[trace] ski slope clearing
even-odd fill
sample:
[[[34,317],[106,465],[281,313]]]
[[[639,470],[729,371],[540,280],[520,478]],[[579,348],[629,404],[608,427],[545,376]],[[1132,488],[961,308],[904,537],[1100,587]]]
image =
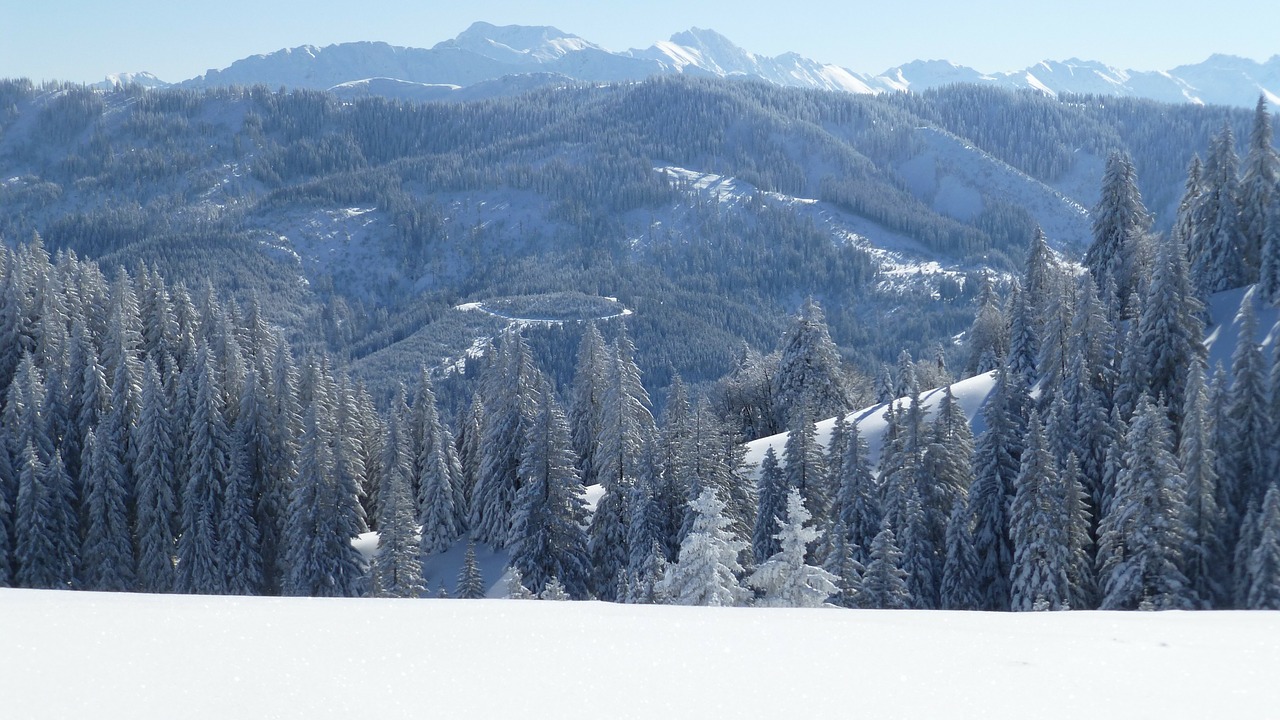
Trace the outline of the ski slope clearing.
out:
[[[1076,612],[1008,614],[899,611],[722,609],[502,600],[346,600],[214,597],[0,590],[0,687],[7,717],[31,719],[87,717],[190,718],[516,717],[597,718],[819,717],[950,718],[1267,717],[1280,701],[1280,612],[1131,613]]]

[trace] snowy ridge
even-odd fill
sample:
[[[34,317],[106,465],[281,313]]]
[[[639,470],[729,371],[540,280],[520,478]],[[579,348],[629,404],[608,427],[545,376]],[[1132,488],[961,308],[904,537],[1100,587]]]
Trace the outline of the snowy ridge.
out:
[[[578,36],[549,26],[498,26],[478,21],[454,38],[427,49],[398,47],[378,42],[346,43],[319,48],[308,45],[252,56],[180,83],[189,87],[264,84],[271,87],[326,89],[378,78],[427,85],[468,85],[531,72],[550,73],[585,82],[626,82],[664,74],[686,73],[724,77],[751,77],[779,85],[864,94],[903,91],[917,92],[956,83],[978,83],[1013,89],[1031,88],[1050,95],[1091,93],[1119,97],[1139,97],[1172,103],[1216,104],[1251,107],[1261,93],[1273,103],[1280,102],[1280,55],[1262,63],[1228,55],[1214,55],[1203,62],[1162,71],[1127,70],[1088,60],[1045,61],[1021,70],[987,73],[941,60],[915,61],[871,75],[790,52],[771,58],[746,51],[713,30],[693,28],[646,48],[614,52]],[[108,90],[121,77],[154,88],[165,84],[147,73],[115,75],[100,85]],[[437,99],[402,95],[407,88],[382,83],[366,85],[365,90],[405,99]]]

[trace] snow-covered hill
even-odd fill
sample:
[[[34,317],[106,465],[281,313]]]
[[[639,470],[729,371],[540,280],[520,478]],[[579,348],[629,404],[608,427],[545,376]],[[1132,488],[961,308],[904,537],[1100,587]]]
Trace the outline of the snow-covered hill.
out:
[[[439,717],[642,718],[882,717],[891,718],[1147,718],[1269,717],[1280,702],[1280,612],[1125,613],[1083,612],[1007,614],[921,611],[735,609],[501,600],[349,600],[121,594],[0,589],[0,689],[7,717],[40,720],[71,718],[266,718]]]
[[[317,89],[350,88],[351,83],[365,82],[362,92],[406,99],[437,99],[437,92],[416,91],[388,80],[427,86],[467,86],[527,72],[562,77],[561,82],[620,82],[673,73],[755,78],[779,85],[859,93],[924,90],[960,82],[986,84],[1013,89],[1031,88],[1051,94],[1084,93],[1153,99],[1165,102],[1251,106],[1262,93],[1274,104],[1280,101],[1280,54],[1263,63],[1228,55],[1214,55],[1200,63],[1162,71],[1133,71],[1086,60],[1045,61],[1021,70],[987,73],[941,60],[915,61],[872,75],[789,52],[772,58],[747,51],[713,30],[693,28],[646,48],[614,52],[579,36],[548,26],[498,26],[479,21],[454,38],[427,49],[398,47],[378,42],[343,43],[325,47],[303,46],[244,58],[223,69],[214,69],[179,84],[189,87],[263,84],[267,86]],[[144,73],[110,77],[104,86],[133,81],[152,87],[163,83]]]

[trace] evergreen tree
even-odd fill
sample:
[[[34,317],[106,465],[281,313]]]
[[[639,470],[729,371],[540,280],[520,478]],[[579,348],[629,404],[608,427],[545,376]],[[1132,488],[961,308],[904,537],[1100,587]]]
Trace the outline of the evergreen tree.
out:
[[[1126,439],[1124,465],[1117,477],[1114,498],[1101,522],[1098,551],[1099,577],[1102,587],[1102,609],[1134,609],[1145,602],[1157,609],[1185,609],[1191,607],[1190,591],[1183,569],[1183,549],[1185,540],[1186,486],[1173,455],[1169,424],[1164,408],[1143,396]]]
[[[127,493],[123,468],[115,452],[108,448],[109,439],[98,440],[92,429],[85,437],[83,490],[86,521],[86,530],[80,553],[79,583],[84,589],[103,591],[129,591],[135,589],[135,564],[130,521],[126,505]]]
[[[567,601],[571,599],[563,584],[556,578],[552,577],[543,591],[539,594],[538,599],[546,601]]]
[[[901,568],[902,554],[898,548],[891,527],[886,523],[877,535],[871,547],[870,555],[871,560],[867,567],[858,601],[859,607],[874,609],[907,609],[912,601],[906,585],[907,573]]]
[[[1222,514],[1216,499],[1217,475],[1215,464],[1209,403],[1202,368],[1192,364],[1187,375],[1182,431],[1178,447],[1179,466],[1186,480],[1187,490],[1187,536],[1184,548],[1185,569],[1190,589],[1201,607],[1212,607],[1228,600],[1224,572],[1229,562],[1221,542]]]
[[[1048,450],[1038,417],[1033,416],[1029,429],[1028,444],[1022,455],[1020,472],[1014,483],[1015,493],[1010,512],[1010,532],[1014,547],[1010,581],[1012,611],[1030,611],[1034,605],[1047,603],[1049,609],[1062,609],[1069,606],[1070,595],[1069,566],[1069,516],[1064,513],[1066,499],[1055,464]]]
[[[299,438],[302,434],[302,417],[297,388],[299,380],[288,343],[277,335],[272,348],[270,383],[265,412],[261,453],[266,462],[255,511],[260,537],[260,549],[263,560],[263,586],[266,593],[276,595],[281,593],[289,568],[286,528],[294,481],[298,471]]]
[[[533,593],[524,585],[522,576],[518,569],[512,567],[508,569],[506,581],[507,599],[524,600],[537,599],[537,595]],[[447,593],[442,586],[441,591]]]
[[[467,546],[463,564],[456,582],[455,595],[461,599],[483,599],[486,595],[486,587],[477,562],[476,554],[475,541],[470,539]]]
[[[571,398],[568,418],[573,434],[573,448],[579,459],[579,468],[585,484],[596,484],[595,466],[593,462],[601,427],[600,413],[603,402],[607,354],[603,340],[595,323],[589,322],[579,345],[575,375],[571,389]]]
[[[382,457],[382,481],[377,504],[378,550],[372,561],[373,593],[380,597],[417,597],[425,592],[419,546],[415,536],[415,505],[411,488],[412,462],[411,445],[406,426],[409,414],[404,387],[400,386],[389,415]]]
[[[239,442],[234,444],[228,470],[224,478],[218,510],[217,546],[219,555],[218,566],[225,582],[224,593],[234,595],[257,595],[262,593],[263,561],[259,547],[260,537],[255,517],[255,475],[251,473],[256,463],[249,459],[251,448],[249,444]]]
[[[76,555],[70,542],[75,536],[74,512],[67,502],[70,483],[62,466],[60,454],[56,453],[47,467],[41,460],[33,442],[28,441],[21,452],[16,509],[14,519],[16,582],[18,587],[49,589],[65,589],[73,586]]]
[[[182,508],[178,546],[177,587],[179,592],[199,594],[220,594],[226,591],[225,577],[218,563],[221,558],[218,541],[221,496],[227,479],[229,462],[227,428],[222,410],[223,397],[217,385],[219,379],[213,368],[207,345],[201,344],[195,366],[189,370],[195,377],[196,394],[191,415],[188,419],[187,454],[189,465],[181,502]]]
[[[849,532],[838,519],[829,532],[830,538],[823,568],[834,577],[833,581],[837,588],[830,601],[834,604],[846,608],[858,607],[858,594],[861,588],[865,567],[855,557],[855,547],[850,544],[848,538]]]
[[[1067,535],[1067,568],[1068,589],[1067,602],[1072,609],[1088,609],[1096,607],[1097,585],[1091,548],[1093,541],[1091,533],[1093,523],[1090,508],[1090,496],[1080,480],[1080,466],[1074,452],[1070,452],[1062,466],[1058,489],[1061,508],[1058,513],[1066,517],[1065,528]]]
[[[708,487],[691,503],[691,510],[695,517],[691,529],[682,542],[678,561],[668,566],[659,589],[676,605],[735,606],[746,604],[751,593],[739,583],[738,577],[742,570],[737,558],[747,544],[735,538],[728,528],[732,522],[724,516],[725,504],[717,498],[715,489]]]
[[[945,547],[945,559],[940,590],[940,608],[950,610],[978,610],[982,601],[978,590],[977,579],[978,562],[974,548],[968,508],[964,502],[958,502],[954,507],[947,525]]]
[[[1193,213],[1193,231],[1188,243],[1190,261],[1191,281],[1202,299],[1213,293],[1244,285],[1248,275],[1246,266],[1245,241],[1240,224],[1238,165],[1234,137],[1229,126],[1224,126],[1222,132],[1212,140],[1209,156],[1204,168],[1203,189]]]
[[[523,450],[522,444],[532,410],[531,403],[534,385],[532,359],[529,349],[517,332],[507,332],[503,336],[499,350],[483,381],[483,424],[481,432],[479,472],[471,496],[469,525],[476,540],[498,548],[505,547],[509,539],[511,510],[519,485],[518,469]]]
[[[795,420],[788,434],[783,453],[783,474],[786,488],[799,490],[807,508],[811,507],[821,515],[826,515],[830,502],[830,493],[826,486],[827,477],[823,463],[823,451],[816,438],[816,425],[806,409],[801,408],[794,416]]]
[[[942,567],[938,553],[939,546],[932,541],[917,487],[911,486],[907,490],[901,504],[903,511],[901,515],[902,530],[898,535],[901,539],[902,562],[901,567],[906,574],[907,591],[911,599],[910,607],[917,609],[936,609],[938,605],[939,585]]]
[[[1272,128],[1271,117],[1267,109],[1265,96],[1260,96],[1257,103],[1247,154],[1244,160],[1239,190],[1240,231],[1242,236],[1244,263],[1250,274],[1245,281],[1255,281],[1257,277],[1252,275],[1260,265],[1268,221],[1267,216],[1280,179],[1280,159],[1272,145]]]
[[[135,427],[133,444],[137,450],[136,473],[137,479],[135,533],[137,544],[137,577],[139,590],[153,593],[172,592],[175,585],[174,567],[177,509],[174,481],[175,471],[173,460],[175,450],[170,409],[155,365],[149,357],[145,363],[140,401],[139,424]]]
[[[1113,152],[1107,159],[1099,200],[1093,211],[1092,241],[1083,262],[1099,288],[1107,288],[1109,278],[1114,284],[1114,295],[1103,298],[1108,307],[1116,307],[1136,288],[1135,273],[1135,260],[1139,253],[1139,245],[1151,222],[1138,189],[1135,167],[1129,157],[1123,153]]]
[[[821,607],[839,589],[835,584],[836,577],[824,569],[805,564],[805,557],[808,546],[820,537],[822,532],[804,525],[813,517],[805,507],[799,489],[792,488],[787,497],[787,520],[778,522],[779,530],[776,536],[780,550],[764,562],[746,580],[747,584],[764,594],[755,602],[759,607]]]
[[[1280,610],[1280,485],[1273,483],[1266,492],[1257,523],[1257,537],[1247,561],[1247,571],[1250,583],[1247,595],[1246,607],[1250,609]]]
[[[759,482],[757,515],[752,538],[752,549],[756,564],[762,564],[781,549],[775,530],[781,522],[786,520],[786,499],[789,489],[773,448],[769,447],[762,462]]]
[[[1262,240],[1260,271],[1258,290],[1264,302],[1273,307],[1280,305],[1280,190],[1272,194],[1270,205],[1267,210]]]
[[[457,541],[463,532],[465,499],[459,492],[464,482],[462,466],[452,435],[440,420],[436,405],[436,398],[425,367],[421,372],[414,406],[407,430],[410,434],[409,452],[413,453],[411,469],[411,486],[417,489],[417,516],[422,527],[421,547],[424,557],[445,551]]]
[[[870,560],[868,553],[883,520],[878,494],[878,488],[867,461],[867,448],[856,423],[849,424],[845,440],[845,455],[841,465],[841,472],[836,499],[832,513],[838,527],[842,528],[853,559],[864,567]]]
[[[773,395],[778,415],[777,420],[780,427],[793,427],[798,412],[807,411],[810,418],[826,418],[847,412],[853,408],[853,396],[840,364],[839,351],[830,337],[822,309],[814,299],[809,297],[783,338],[779,368],[775,378]]]
[[[1008,352],[1009,341],[1008,324],[989,274],[984,274],[977,301],[978,310],[973,322],[965,336],[965,343],[967,358],[964,370],[965,374],[972,376],[995,370],[1003,364]]]
[[[1021,451],[1020,444],[1015,435],[1016,425],[1011,416],[1009,397],[1012,393],[1005,372],[997,373],[996,384],[983,410],[987,428],[979,438],[975,452],[974,479],[968,503],[974,517],[974,547],[978,560],[978,586],[983,592],[981,610],[1004,610],[1009,608],[1009,583],[1013,560],[1013,551],[1009,523],[1009,507],[1012,501],[1015,479],[1018,473]]]
[[[1257,334],[1255,292],[1253,288],[1244,295],[1236,321],[1238,336],[1231,369],[1232,382],[1225,399],[1225,415],[1219,436],[1224,442],[1216,448],[1224,468],[1219,474],[1219,503],[1224,513],[1224,541],[1227,547],[1234,547],[1243,515],[1250,503],[1260,503],[1267,486],[1271,464],[1268,445],[1273,429],[1266,405],[1267,391],[1266,360],[1256,340]]]
[[[1011,297],[1009,313],[1011,321],[1009,353],[1006,362],[1007,371],[1020,379],[1020,383],[1029,387],[1034,386],[1038,379],[1037,361],[1040,353],[1039,324],[1034,314],[1034,308],[1026,293],[1016,286]]]
[[[566,418],[545,380],[539,396],[537,414],[530,428],[520,467],[521,488],[517,495],[513,512],[510,551],[510,566],[518,571],[529,589],[536,594],[546,588],[552,578],[561,578],[566,592],[577,599],[585,599],[590,592],[591,570],[586,535],[582,529],[586,518],[585,504],[580,494],[581,482],[571,444],[571,432]]]
[[[1152,398],[1161,398],[1168,405],[1176,437],[1181,426],[1187,367],[1205,362],[1204,327],[1200,318],[1204,308],[1191,291],[1182,248],[1176,238],[1158,244],[1155,265],[1147,290],[1138,324],[1137,347],[1128,350],[1137,354],[1137,363],[1145,369],[1146,391]]]
[[[10,587],[14,581],[14,567],[11,555],[13,547],[12,539],[18,478],[11,461],[8,448],[7,426],[0,421],[0,588]],[[0,265],[3,265],[7,250],[0,249]]]

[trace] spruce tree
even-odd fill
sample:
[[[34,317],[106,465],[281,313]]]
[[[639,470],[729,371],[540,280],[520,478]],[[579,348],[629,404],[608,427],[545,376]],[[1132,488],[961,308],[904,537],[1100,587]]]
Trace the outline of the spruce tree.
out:
[[[1182,248],[1176,237],[1158,244],[1155,263],[1138,322],[1137,348],[1130,348],[1128,352],[1136,352],[1138,362],[1145,370],[1145,390],[1152,398],[1162,398],[1169,408],[1176,438],[1180,430],[1187,368],[1205,361],[1204,327],[1200,318],[1204,309],[1191,290]]]
[[[752,549],[756,564],[762,564],[781,549],[775,533],[779,523],[786,521],[786,499],[789,491],[783,472],[772,447],[769,447],[762,463],[757,494],[758,498],[757,514],[752,539]]]
[[[1245,242],[1240,223],[1238,165],[1234,138],[1229,125],[1225,125],[1220,134],[1214,138],[1204,170],[1203,189],[1193,213],[1193,232],[1188,242],[1191,280],[1202,300],[1210,294],[1241,286],[1247,282],[1248,273],[1244,248]]]
[[[830,337],[824,314],[818,303],[811,296],[805,302],[783,339],[778,371],[774,381],[774,399],[779,427],[791,427],[795,425],[797,412],[807,411],[810,418],[827,418],[852,410],[853,397],[840,364],[839,351]]]
[[[605,345],[595,322],[589,322],[579,345],[576,368],[572,386],[568,418],[572,430],[573,448],[579,460],[579,467],[584,484],[596,484],[596,470],[593,462],[600,431],[600,413],[603,401],[607,355]]]
[[[1223,443],[1216,448],[1224,469],[1219,474],[1219,502],[1224,513],[1224,541],[1227,547],[1234,547],[1240,523],[1246,509],[1252,503],[1260,503],[1268,482],[1267,477],[1271,470],[1270,453],[1268,447],[1273,429],[1266,405],[1267,391],[1267,372],[1265,356],[1256,340],[1257,334],[1255,291],[1251,289],[1244,295],[1236,321],[1238,334],[1237,345],[1232,357],[1231,384],[1225,399],[1225,413],[1219,435]]]
[[[777,522],[779,528],[776,535],[780,549],[763,563],[746,579],[746,583],[763,594],[755,604],[764,607],[822,607],[838,589],[835,583],[836,577],[824,569],[806,564],[805,559],[808,546],[821,536],[821,532],[805,525],[812,517],[805,507],[799,490],[794,488],[788,492],[786,520]]]
[[[940,608],[950,610],[978,610],[982,602],[977,583],[977,561],[970,524],[971,517],[966,502],[956,502],[947,525],[945,545],[945,558],[940,589]]]
[[[977,302],[978,309],[972,324],[965,335],[965,345],[967,357],[963,372],[968,375],[977,375],[995,370],[1003,364],[1007,355],[1009,343],[1008,325],[993,283],[989,274],[983,274]]]
[[[218,510],[218,566],[224,578],[224,593],[234,595],[257,595],[262,593],[263,562],[260,550],[260,536],[254,515],[255,501],[255,478],[251,469],[254,464],[248,457],[251,451],[248,444],[235,443],[231,453],[228,471],[224,478]]]
[[[1257,521],[1257,537],[1247,561],[1249,584],[1245,606],[1250,609],[1280,610],[1280,485],[1273,483],[1266,492]]]
[[[1022,455],[1020,471],[1014,483],[1015,493],[1010,511],[1010,532],[1014,550],[1010,581],[1011,610],[1028,611],[1038,604],[1047,604],[1049,609],[1062,609],[1068,606],[1070,598],[1070,585],[1068,570],[1070,564],[1069,529],[1070,516],[1064,513],[1066,499],[1054,461],[1047,449],[1042,427],[1037,417],[1033,416],[1030,426],[1027,446]]]
[[[1102,593],[1101,609],[1135,609],[1147,602],[1156,609],[1186,609],[1192,606],[1191,592],[1183,569],[1183,549],[1185,540],[1186,484],[1172,453],[1171,433],[1165,410],[1144,396],[1140,401],[1125,442],[1124,466],[1117,475],[1114,499],[1101,521],[1098,551],[1099,577]]]
[[[1074,452],[1070,452],[1062,465],[1057,500],[1062,504],[1058,514],[1065,516],[1066,521],[1064,526],[1067,534],[1067,568],[1068,590],[1067,601],[1070,607],[1076,609],[1090,609],[1096,607],[1097,584],[1094,570],[1095,564],[1091,548],[1093,544],[1092,531],[1093,522],[1090,507],[1090,497],[1081,480],[1080,466]]]
[[[66,589],[74,586],[76,555],[72,542],[76,535],[74,510],[69,503],[69,482],[59,454],[55,453],[49,465],[42,462],[33,442],[27,441],[19,457],[18,493],[14,518],[16,585],[20,587],[47,589]]]
[[[842,523],[837,519],[829,532],[830,537],[823,568],[834,577],[833,581],[837,588],[830,601],[834,604],[846,608],[857,607],[857,596],[860,591],[865,568],[855,557],[855,546],[851,545],[848,539],[849,533]]]
[[[99,439],[91,429],[85,437],[82,490],[84,494],[85,533],[80,553],[80,586],[88,590],[109,591],[129,591],[135,588],[135,562],[130,519],[126,505],[127,491],[123,468],[115,451],[108,447],[109,438]]]
[[[172,592],[175,584],[174,563],[176,540],[177,501],[174,483],[175,470],[173,459],[175,448],[170,410],[156,365],[148,358],[145,364],[140,402],[139,423],[134,430],[134,446],[137,450],[136,473],[137,477],[135,531],[137,546],[137,578],[139,591],[155,593]]]
[[[714,488],[708,486],[689,506],[695,518],[681,545],[678,561],[668,566],[659,589],[673,604],[711,606],[737,606],[745,604],[750,597],[750,592],[737,580],[743,569],[738,562],[738,555],[747,546],[730,532],[731,521],[724,515],[725,504],[718,499]]]
[[[845,440],[845,455],[841,465],[841,475],[837,489],[836,501],[832,513],[837,525],[842,528],[853,558],[864,567],[870,560],[868,553],[883,519],[878,494],[878,487],[867,461],[867,448],[856,423],[850,423]]]
[[[1010,534],[1008,509],[1012,501],[1015,479],[1018,473],[1021,452],[1020,443],[1016,436],[1016,424],[1011,414],[1009,397],[1012,393],[1005,371],[997,373],[995,386],[983,409],[987,429],[979,438],[975,452],[974,481],[970,494],[969,506],[974,518],[974,547],[978,560],[978,587],[982,589],[982,610],[1006,610],[1009,606],[1009,583],[1013,560],[1013,548]]]
[[[1244,160],[1239,190],[1240,227],[1243,243],[1243,253],[1245,266],[1251,274],[1246,277],[1246,281],[1256,281],[1256,270],[1260,265],[1268,221],[1267,216],[1280,180],[1280,159],[1272,145],[1272,129],[1271,116],[1267,109],[1265,96],[1260,96],[1257,103],[1246,156]]]
[[[497,548],[505,547],[509,539],[512,505],[519,487],[518,470],[528,423],[533,411],[534,373],[530,351],[518,333],[509,331],[503,335],[498,351],[484,377],[482,395],[484,401],[478,474],[472,493],[468,524],[475,539]]]
[[[422,527],[421,538],[422,553],[427,556],[445,551],[455,543],[462,534],[465,514],[465,498],[459,491],[465,481],[461,461],[458,456],[453,436],[440,420],[436,405],[436,398],[425,367],[421,372],[414,405],[406,431],[409,435],[409,452],[413,453],[411,469],[411,486],[417,489],[417,517]]]
[[[416,537],[415,516],[416,504],[412,495],[411,482],[412,468],[411,445],[407,427],[409,412],[405,398],[405,390],[401,384],[389,415],[381,460],[382,466],[382,481],[377,504],[378,550],[372,562],[372,592],[379,597],[417,597],[425,592],[419,546]]]
[[[1187,490],[1187,536],[1184,548],[1185,570],[1190,588],[1200,607],[1210,608],[1228,601],[1225,580],[1228,559],[1221,541],[1223,517],[1216,496],[1218,480],[1215,464],[1209,402],[1202,368],[1193,364],[1188,371],[1182,430],[1178,446],[1179,466],[1186,480]]]
[[[891,528],[886,523],[877,535],[871,547],[870,554],[871,559],[863,579],[861,591],[858,596],[858,607],[872,609],[905,609],[911,606],[911,598],[906,585],[907,573],[901,568],[902,556]]]
[[[455,588],[455,596],[461,599],[483,599],[486,595],[486,589],[482,574],[479,568],[476,555],[475,540],[470,540],[467,546],[463,564],[458,576]]]
[[[591,572],[586,535],[582,529],[586,519],[585,503],[580,493],[581,482],[572,448],[571,432],[564,414],[545,380],[539,394],[537,414],[531,423],[520,466],[521,487],[514,504],[510,549],[510,566],[519,572],[530,591],[540,593],[553,578],[561,578],[566,592],[578,599],[584,599],[590,594]]]
[[[1114,151],[1107,159],[1099,200],[1093,211],[1092,241],[1083,262],[1099,288],[1108,288],[1108,280],[1114,283],[1113,295],[1102,298],[1108,307],[1118,307],[1136,287],[1134,276],[1135,260],[1139,253],[1139,245],[1151,222],[1137,186],[1136,170],[1129,156]]]

